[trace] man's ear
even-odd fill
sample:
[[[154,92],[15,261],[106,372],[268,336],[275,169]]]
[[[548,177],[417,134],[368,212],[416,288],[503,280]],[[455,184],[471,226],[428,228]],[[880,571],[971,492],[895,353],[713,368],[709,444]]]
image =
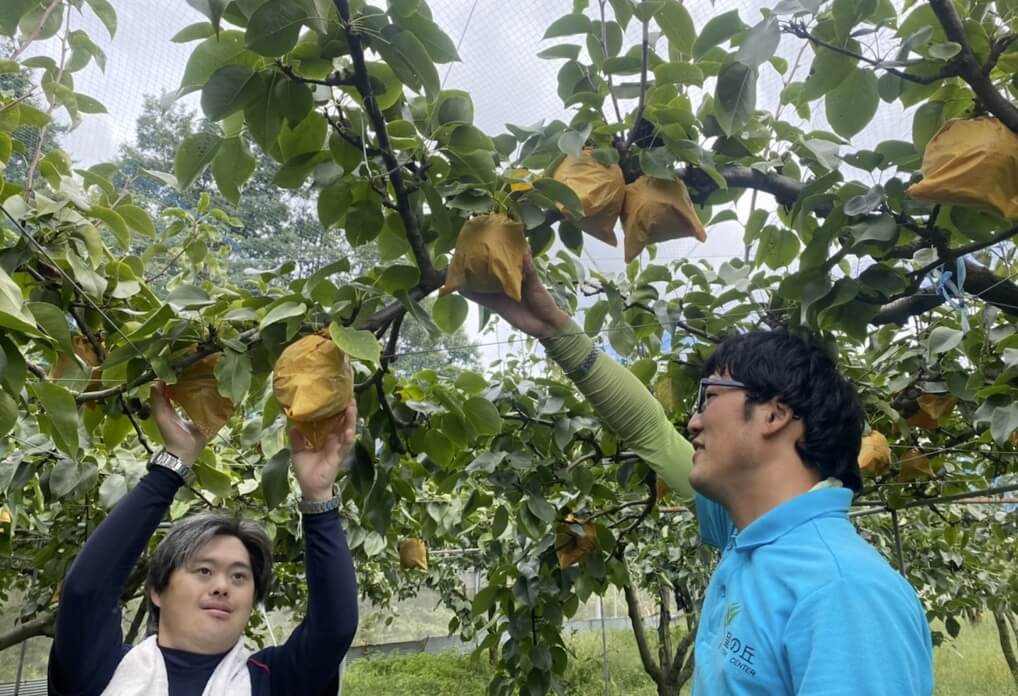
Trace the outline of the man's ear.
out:
[[[156,607],[161,609],[160,596],[155,590],[151,590],[149,594],[150,599]]]
[[[784,402],[776,396],[762,405],[764,409],[763,436],[768,437],[779,434],[796,421],[795,415],[792,409]]]

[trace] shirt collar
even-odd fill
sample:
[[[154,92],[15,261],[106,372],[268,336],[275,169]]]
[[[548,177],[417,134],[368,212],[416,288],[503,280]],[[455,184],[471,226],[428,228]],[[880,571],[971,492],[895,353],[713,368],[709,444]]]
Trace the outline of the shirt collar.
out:
[[[826,516],[837,516],[846,517],[854,494],[852,490],[846,488],[829,487],[810,491],[787,501],[769,511],[754,521],[735,536],[735,550],[746,551],[771,543],[786,533],[817,517]]]

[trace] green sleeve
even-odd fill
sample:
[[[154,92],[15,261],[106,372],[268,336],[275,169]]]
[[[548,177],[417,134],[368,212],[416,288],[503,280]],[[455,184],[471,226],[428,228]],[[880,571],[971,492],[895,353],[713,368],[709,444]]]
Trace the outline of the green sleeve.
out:
[[[591,369],[586,375],[574,381],[606,425],[653,469],[687,505],[693,502],[695,494],[689,482],[693,451],[692,445],[680,435],[668,419],[662,407],[643,384],[629,371],[602,353],[598,355]],[[593,342],[575,322],[570,321],[560,329],[558,335],[542,340],[546,353],[568,373],[577,369],[591,353]]]

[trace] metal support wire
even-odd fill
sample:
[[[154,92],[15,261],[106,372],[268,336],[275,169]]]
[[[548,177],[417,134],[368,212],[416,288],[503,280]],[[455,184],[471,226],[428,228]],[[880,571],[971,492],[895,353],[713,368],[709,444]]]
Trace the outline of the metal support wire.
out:
[[[901,538],[899,520],[897,510],[892,509],[890,512],[892,522],[899,573],[907,577],[907,572]]]
[[[1018,483],[985,489],[971,490],[962,493],[910,501],[892,509],[885,504],[872,501],[861,501],[855,504],[873,506],[868,509],[854,511],[849,513],[849,517],[858,517],[885,512],[948,503],[963,501],[970,498],[1001,494],[1018,491]]]

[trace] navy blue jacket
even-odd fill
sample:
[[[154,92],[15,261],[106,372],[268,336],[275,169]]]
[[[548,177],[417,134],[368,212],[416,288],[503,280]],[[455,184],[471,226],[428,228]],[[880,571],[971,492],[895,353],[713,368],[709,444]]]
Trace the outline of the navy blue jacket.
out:
[[[119,599],[133,568],[183,482],[177,474],[159,466],[148,473],[97,528],[76,559],[64,581],[48,670],[50,695],[63,696],[98,696],[106,688],[122,658],[133,647],[124,643]],[[303,516],[305,564],[309,598],[308,614],[283,645],[255,652],[248,661],[253,696],[311,695],[337,692],[338,668],[356,633],[358,616],[356,579],[352,559],[337,512]],[[163,648],[171,696],[200,696],[222,655],[204,655]]]

